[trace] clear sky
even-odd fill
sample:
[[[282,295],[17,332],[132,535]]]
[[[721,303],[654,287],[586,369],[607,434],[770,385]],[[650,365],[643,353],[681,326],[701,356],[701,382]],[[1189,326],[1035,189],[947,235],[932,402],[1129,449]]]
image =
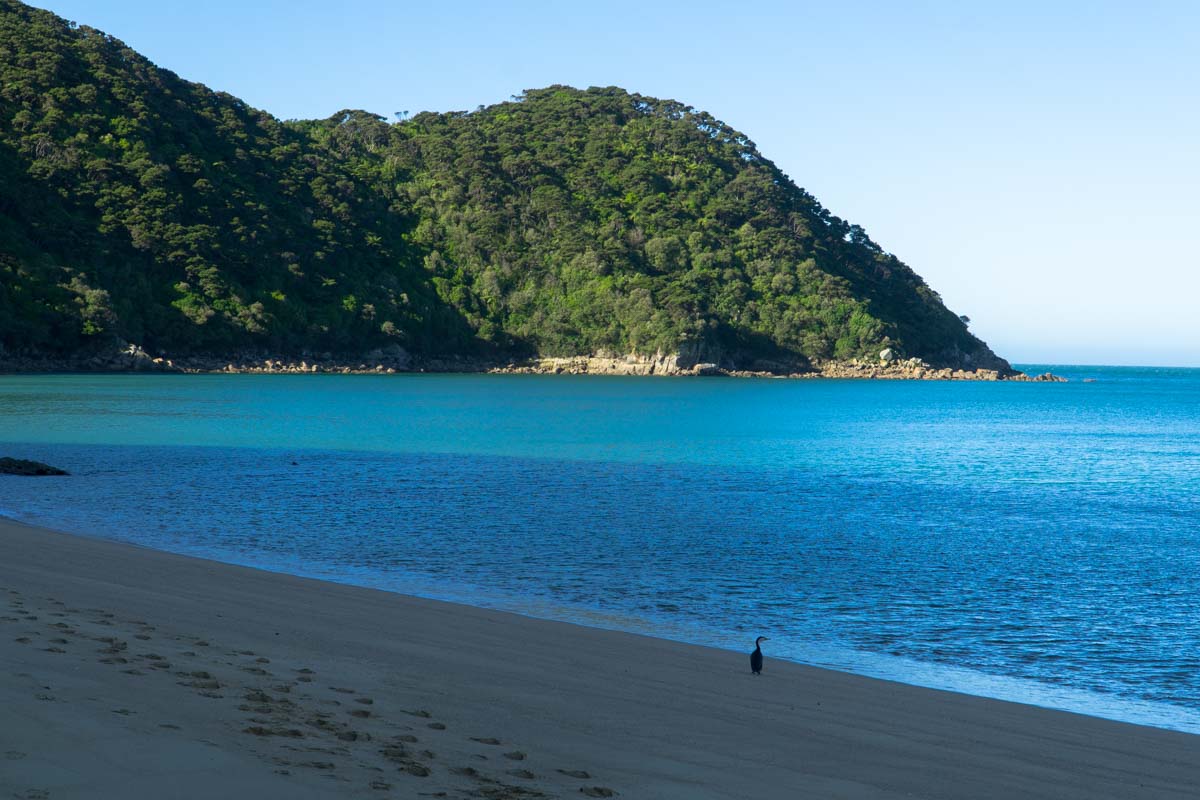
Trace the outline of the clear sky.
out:
[[[761,151],[834,213],[864,227],[876,242],[915,268],[995,351],[1015,362],[1200,365],[1200,116],[1200,3],[1189,0],[970,3],[961,0],[726,2],[424,2],[276,0],[38,0],[34,4],[110,33],[180,76],[229,92],[282,118],[324,117],[346,107],[379,113],[466,110],[549,84],[618,86],[705,109],[755,140]]]

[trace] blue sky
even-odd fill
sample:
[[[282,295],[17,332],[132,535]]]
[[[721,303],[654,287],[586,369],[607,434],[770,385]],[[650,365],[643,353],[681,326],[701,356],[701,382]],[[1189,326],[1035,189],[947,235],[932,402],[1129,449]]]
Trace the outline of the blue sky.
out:
[[[866,228],[874,240],[916,269],[994,350],[1016,362],[1173,364],[1200,366],[1200,251],[1195,242],[1200,213],[1200,2],[1024,2],[977,4],[958,2],[778,2],[446,3],[265,1],[43,0],[34,4],[111,33],[163,66],[284,118],[323,117],[345,107],[378,112],[469,109],[547,84],[614,85],[704,108],[751,137],[762,152],[835,213]]]

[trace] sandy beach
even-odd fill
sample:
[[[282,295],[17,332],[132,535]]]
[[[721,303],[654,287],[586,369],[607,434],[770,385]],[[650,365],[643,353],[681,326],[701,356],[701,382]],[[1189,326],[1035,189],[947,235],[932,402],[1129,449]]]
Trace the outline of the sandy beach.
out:
[[[619,797],[638,798],[1194,798],[1200,790],[1200,737],[849,675],[770,660],[761,679],[749,675],[747,655],[287,576],[0,521],[0,797],[31,798]]]

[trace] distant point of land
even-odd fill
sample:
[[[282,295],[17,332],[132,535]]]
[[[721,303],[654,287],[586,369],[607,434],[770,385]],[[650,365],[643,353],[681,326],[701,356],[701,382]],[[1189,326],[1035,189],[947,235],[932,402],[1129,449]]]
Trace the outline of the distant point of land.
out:
[[[326,119],[286,121],[157,67],[114,37],[11,0],[0,0],[0,230],[0,363],[55,359],[84,364],[132,354],[129,368],[199,357],[228,364],[261,361],[361,363],[372,351],[414,366],[454,361],[503,367],[566,357],[676,363],[680,368],[776,374],[821,373],[828,365],[924,363],[931,370],[1013,372],[913,270],[872,240],[864,229],[833,214],[776,167],[744,133],[692,106],[609,87],[550,86],[471,112],[421,113],[395,121],[361,110],[342,110]]]

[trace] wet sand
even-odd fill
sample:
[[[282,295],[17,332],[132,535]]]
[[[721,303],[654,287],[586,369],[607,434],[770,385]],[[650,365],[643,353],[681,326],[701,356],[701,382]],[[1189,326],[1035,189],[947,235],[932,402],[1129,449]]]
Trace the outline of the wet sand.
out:
[[[1200,792],[1200,737],[772,661],[759,679],[749,675],[747,655],[287,576],[0,521],[0,797],[33,798],[621,797],[634,798],[1195,798]]]

